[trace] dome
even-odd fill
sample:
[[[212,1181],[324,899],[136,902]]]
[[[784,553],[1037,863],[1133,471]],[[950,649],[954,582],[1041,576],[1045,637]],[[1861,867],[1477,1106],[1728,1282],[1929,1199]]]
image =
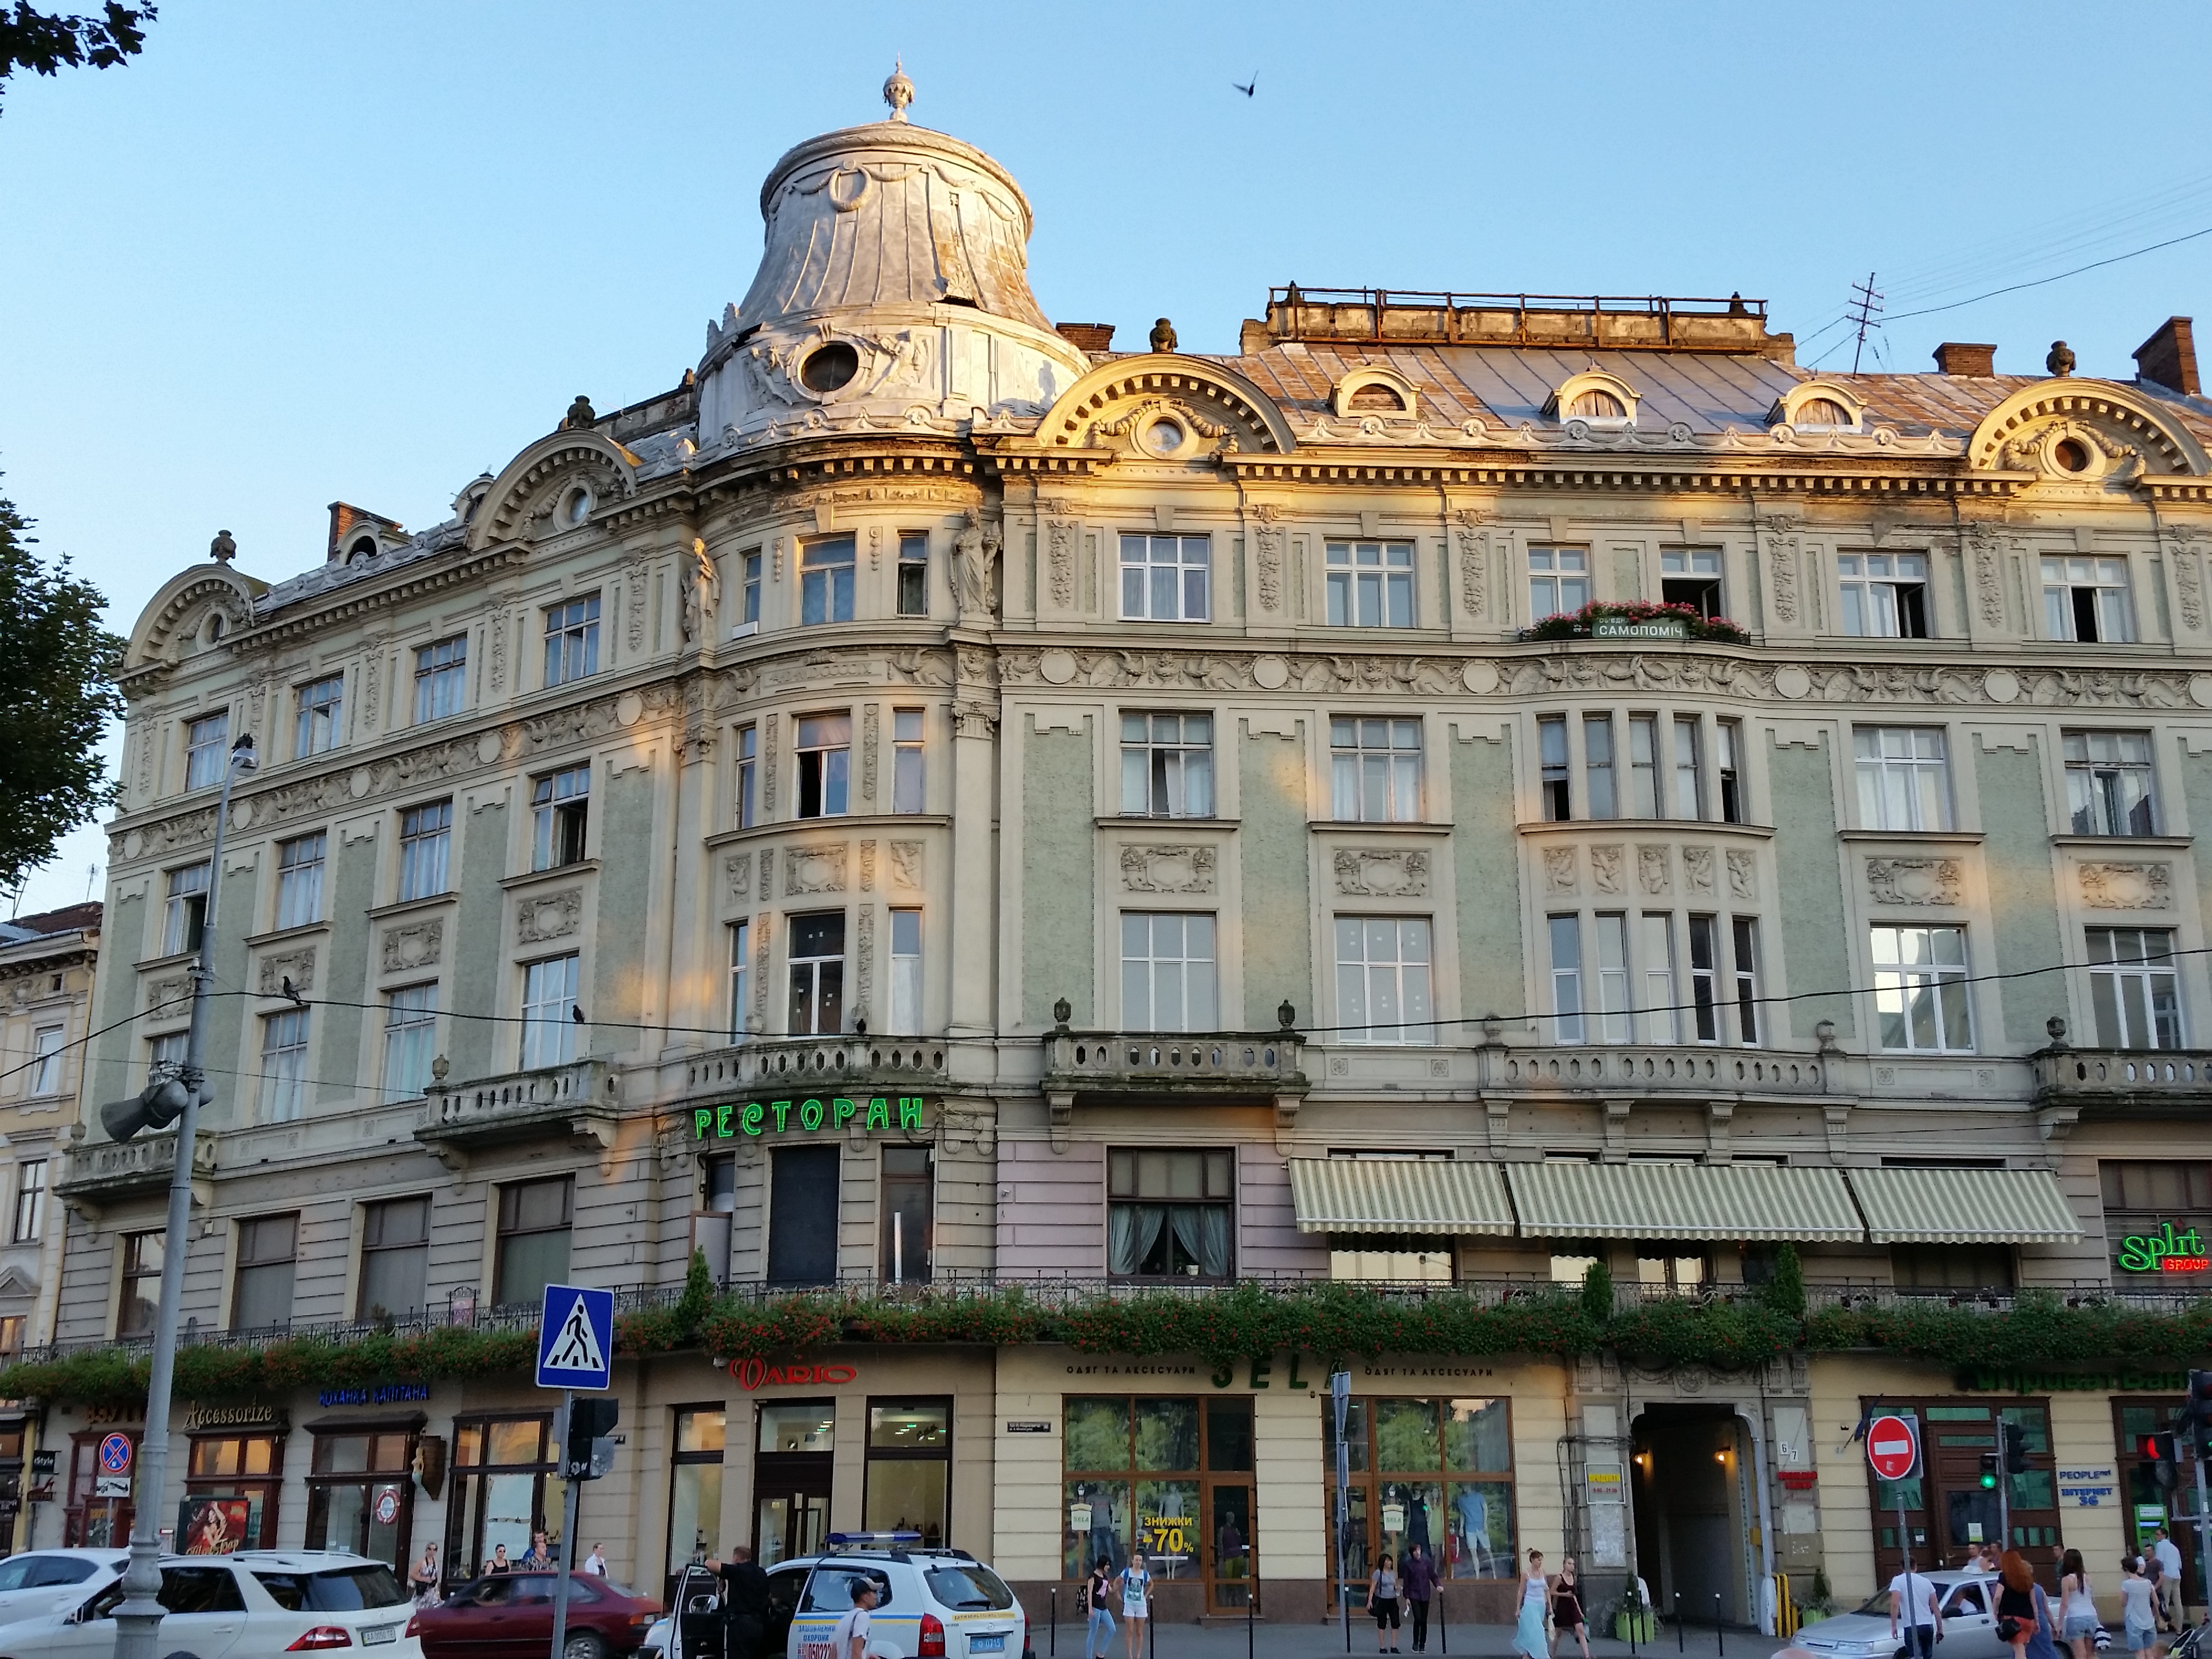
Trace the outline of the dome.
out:
[[[702,443],[796,419],[817,428],[859,417],[956,423],[999,413],[1039,413],[1090,366],[1082,352],[1054,332],[1026,283],[1026,245],[1033,223],[1030,204],[1007,170],[972,144],[903,120],[911,86],[898,74],[885,86],[895,118],[821,135],[795,146],[777,161],[760,191],[765,247],[746,295],[712,326],[700,368]]]

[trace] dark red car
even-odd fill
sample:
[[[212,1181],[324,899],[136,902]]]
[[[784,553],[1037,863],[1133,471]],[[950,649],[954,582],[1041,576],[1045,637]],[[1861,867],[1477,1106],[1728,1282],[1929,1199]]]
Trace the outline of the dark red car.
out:
[[[420,1638],[427,1659],[547,1659],[552,1635],[556,1576],[550,1572],[516,1572],[482,1577],[456,1587],[441,1604],[416,1613],[407,1629]],[[571,1575],[563,1659],[617,1659],[637,1650],[660,1612],[659,1603],[607,1578],[576,1571]]]

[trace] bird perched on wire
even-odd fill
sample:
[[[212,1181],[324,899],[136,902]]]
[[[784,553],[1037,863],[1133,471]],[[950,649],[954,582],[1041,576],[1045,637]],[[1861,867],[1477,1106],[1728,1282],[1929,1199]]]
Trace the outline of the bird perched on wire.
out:
[[[281,994],[299,1007],[305,1008],[307,1005],[302,996],[288,975],[281,978]]]
[[[1257,77],[1255,72],[1251,82],[1248,83],[1232,83],[1232,88],[1243,93],[1249,98],[1255,95]]]

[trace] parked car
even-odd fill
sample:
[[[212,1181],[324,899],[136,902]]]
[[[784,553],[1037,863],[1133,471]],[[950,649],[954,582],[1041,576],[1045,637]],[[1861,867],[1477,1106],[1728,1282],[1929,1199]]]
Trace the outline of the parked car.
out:
[[[909,1534],[832,1534],[828,1553],[783,1561],[768,1570],[767,1652],[793,1659],[842,1659],[831,1652],[836,1625],[853,1604],[853,1586],[859,1578],[872,1579],[879,1591],[867,1649],[875,1659],[1026,1659],[1026,1618],[1010,1589],[993,1569],[961,1550],[908,1547]],[[674,1617],[655,1626],[659,1659],[719,1659],[722,1652],[717,1579],[709,1569],[693,1566],[678,1575]]]
[[[1936,1659],[2009,1659],[2010,1649],[1997,1638],[1994,1609],[1999,1585],[1996,1578],[1975,1570],[1915,1572],[1935,1587],[1943,1622]],[[1903,1659],[1905,1646],[1890,1628],[1888,1593],[1885,1588],[1852,1613],[1820,1621],[1799,1632],[1792,1644],[1821,1659]]]
[[[72,1548],[31,1551],[0,1560],[0,1625],[39,1615],[69,1612],[105,1585],[119,1579],[128,1563],[127,1553],[111,1548]]]
[[[458,1585],[440,1605],[419,1610],[410,1626],[428,1659],[538,1659],[550,1651],[557,1576],[550,1571],[487,1575]],[[615,1659],[638,1651],[660,1613],[659,1603],[608,1578],[577,1571],[571,1573],[563,1659]]]
[[[421,1659],[422,1649],[408,1629],[410,1599],[388,1565],[343,1552],[257,1550],[222,1556],[163,1556],[159,1597],[166,1611],[159,1632],[160,1652],[189,1651],[199,1659],[277,1659],[287,1654],[356,1647],[378,1650],[377,1659]],[[125,1598],[119,1576],[66,1610],[0,1625],[0,1659],[54,1659],[55,1656],[112,1656],[118,1637],[113,1608]]]

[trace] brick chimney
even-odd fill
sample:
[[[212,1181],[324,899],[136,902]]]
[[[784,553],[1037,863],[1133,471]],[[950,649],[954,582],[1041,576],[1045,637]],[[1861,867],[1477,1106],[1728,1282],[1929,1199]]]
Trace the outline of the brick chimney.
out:
[[[1057,324],[1054,331],[1085,353],[1100,354],[1109,352],[1115,325],[1109,324],[1070,322]]]
[[[2201,395],[2202,389],[2193,345],[2191,318],[2176,316],[2169,318],[2133,355],[2138,368],[2138,378],[2166,389],[2191,396]]]
[[[1939,373],[1948,375],[1987,377],[1994,375],[1995,344],[1978,343],[1945,343],[1938,345],[1933,355]]]

